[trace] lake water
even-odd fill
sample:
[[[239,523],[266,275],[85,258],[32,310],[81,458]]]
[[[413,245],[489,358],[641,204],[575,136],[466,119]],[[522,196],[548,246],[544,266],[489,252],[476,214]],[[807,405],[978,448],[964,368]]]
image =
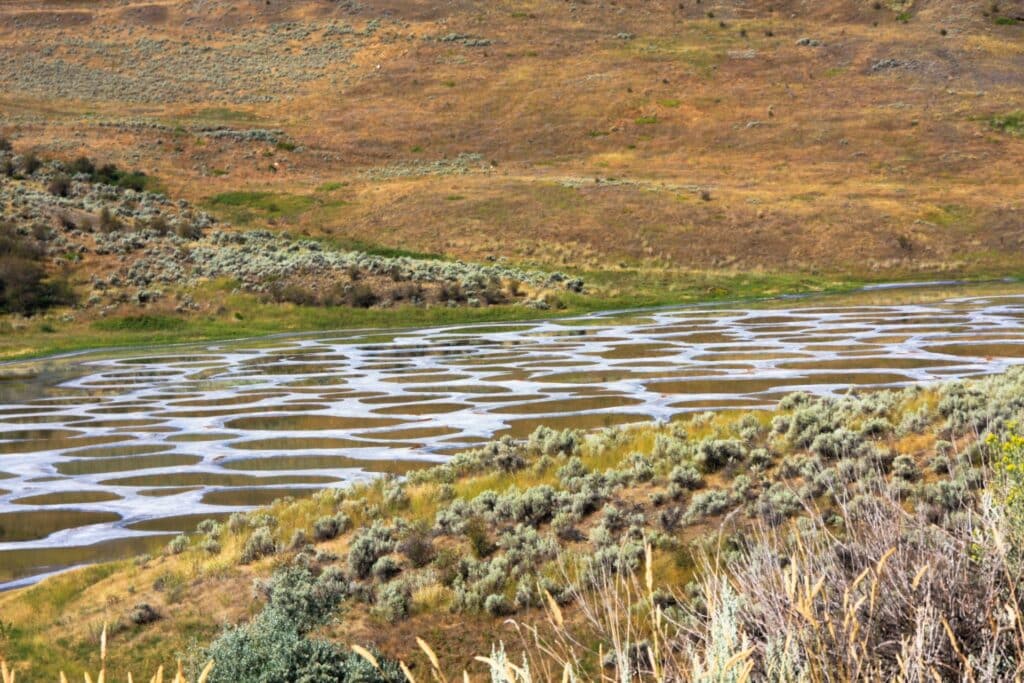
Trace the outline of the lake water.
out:
[[[154,550],[178,530],[192,530],[201,519],[386,473],[401,474],[497,436],[525,437],[537,426],[594,428],[653,419],[666,420],[695,410],[767,408],[794,390],[841,393],[853,388],[889,387],[997,372],[1024,360],[1024,286],[946,290],[944,300],[911,303],[938,295],[871,292],[854,297],[805,299],[743,307],[722,305],[587,316],[572,319],[412,330],[333,333],[96,354],[0,366],[0,582],[23,581],[67,566]]]

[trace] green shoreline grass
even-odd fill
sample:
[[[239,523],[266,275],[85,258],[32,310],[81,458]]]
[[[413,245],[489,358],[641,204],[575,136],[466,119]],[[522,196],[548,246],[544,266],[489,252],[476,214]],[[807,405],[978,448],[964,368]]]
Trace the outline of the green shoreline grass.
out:
[[[295,333],[363,329],[391,329],[558,318],[597,312],[721,302],[746,303],[799,295],[829,295],[857,293],[867,286],[881,284],[906,285],[916,291],[928,291],[941,286],[958,287],[998,284],[996,277],[978,273],[950,285],[947,279],[927,283],[910,275],[875,279],[803,274],[731,274],[682,277],[677,273],[599,271],[580,273],[597,294],[559,294],[564,307],[545,311],[517,305],[497,305],[480,308],[432,306],[358,309],[345,307],[319,308],[261,302],[254,294],[224,293],[224,287],[215,285],[192,292],[200,300],[222,296],[220,314],[171,315],[141,311],[137,314],[87,321],[61,322],[61,310],[28,320],[22,329],[0,329],[0,362],[36,359],[61,354],[175,344],[219,341]],[[886,293],[906,290],[896,287]]]

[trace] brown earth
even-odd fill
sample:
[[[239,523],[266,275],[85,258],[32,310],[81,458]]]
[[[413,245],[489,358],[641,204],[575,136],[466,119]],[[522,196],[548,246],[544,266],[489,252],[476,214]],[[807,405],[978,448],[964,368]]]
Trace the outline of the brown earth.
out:
[[[931,0],[893,4],[853,0],[648,3],[644,2],[421,2],[417,0],[97,3],[66,0],[58,2],[7,2],[0,9],[0,73],[8,84],[0,96],[0,131],[13,139],[16,148],[69,158],[84,153],[157,175],[171,194],[195,201],[239,188],[330,199],[309,209],[270,220],[291,230],[477,260],[492,256],[586,270],[633,266],[687,270],[821,271],[875,278],[924,274],[1002,274],[1021,271],[1024,136],[992,127],[990,118],[1024,108],[1024,21],[1024,4]],[[202,136],[199,127],[283,129],[288,144]]]

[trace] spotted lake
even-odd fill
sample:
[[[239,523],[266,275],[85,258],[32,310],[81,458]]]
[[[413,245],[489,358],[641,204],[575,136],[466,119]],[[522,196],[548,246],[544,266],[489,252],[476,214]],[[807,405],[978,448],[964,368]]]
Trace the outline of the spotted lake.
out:
[[[1024,360],[1024,286],[1007,285],[917,294],[881,289],[852,297],[780,301],[749,307],[694,307],[596,315],[560,320],[400,331],[363,331],[91,354],[0,366],[0,588],[76,564],[154,550],[176,531],[193,529],[200,519],[385,473],[403,473],[499,435],[526,436],[537,426],[592,428],[652,419],[667,420],[686,412],[771,406],[791,391],[844,392],[852,388],[890,387],[1001,371]]]

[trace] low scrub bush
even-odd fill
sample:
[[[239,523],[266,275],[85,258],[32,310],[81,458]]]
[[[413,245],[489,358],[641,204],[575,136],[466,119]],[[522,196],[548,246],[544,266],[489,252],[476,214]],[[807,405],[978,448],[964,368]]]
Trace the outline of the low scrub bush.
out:
[[[277,573],[266,587],[268,601],[261,612],[249,623],[228,628],[211,645],[205,654],[216,663],[209,679],[211,683],[267,683],[274,681],[388,683],[402,683],[406,680],[396,663],[379,657],[377,668],[361,656],[333,642],[308,637],[310,630],[323,623],[336,608],[343,596],[337,574],[325,572],[316,578],[306,567],[292,566]]]
[[[167,552],[170,554],[179,554],[185,551],[189,546],[189,538],[185,535],[177,535],[167,546]]]
[[[375,609],[388,623],[395,623],[408,617],[411,610],[411,591],[408,585],[402,581],[394,581],[384,586],[379,590]]]
[[[274,538],[272,533],[268,527],[260,527],[253,532],[246,542],[240,559],[241,563],[246,564],[253,562],[267,556],[275,554],[278,550],[278,545]]]
[[[0,222],[0,313],[13,313],[30,314],[51,306],[73,303],[74,295],[67,283],[57,279],[48,279],[43,264],[45,250],[42,244],[31,235],[22,234],[12,225]]]
[[[363,579],[369,577],[375,565],[380,558],[392,552],[394,548],[391,531],[378,521],[371,526],[364,529],[352,540],[348,555],[348,564],[354,576]]]
[[[348,530],[351,525],[351,520],[342,513],[334,515],[321,517],[315,521],[313,528],[313,537],[315,541],[320,542],[331,540]]]
[[[414,568],[420,568],[428,565],[434,558],[436,553],[428,529],[422,526],[417,526],[410,530],[397,545],[397,550],[405,556]]]
[[[746,457],[746,449],[743,443],[737,440],[704,440],[698,445],[694,460],[697,465],[706,471],[712,472],[720,469],[731,463],[741,462]]]

